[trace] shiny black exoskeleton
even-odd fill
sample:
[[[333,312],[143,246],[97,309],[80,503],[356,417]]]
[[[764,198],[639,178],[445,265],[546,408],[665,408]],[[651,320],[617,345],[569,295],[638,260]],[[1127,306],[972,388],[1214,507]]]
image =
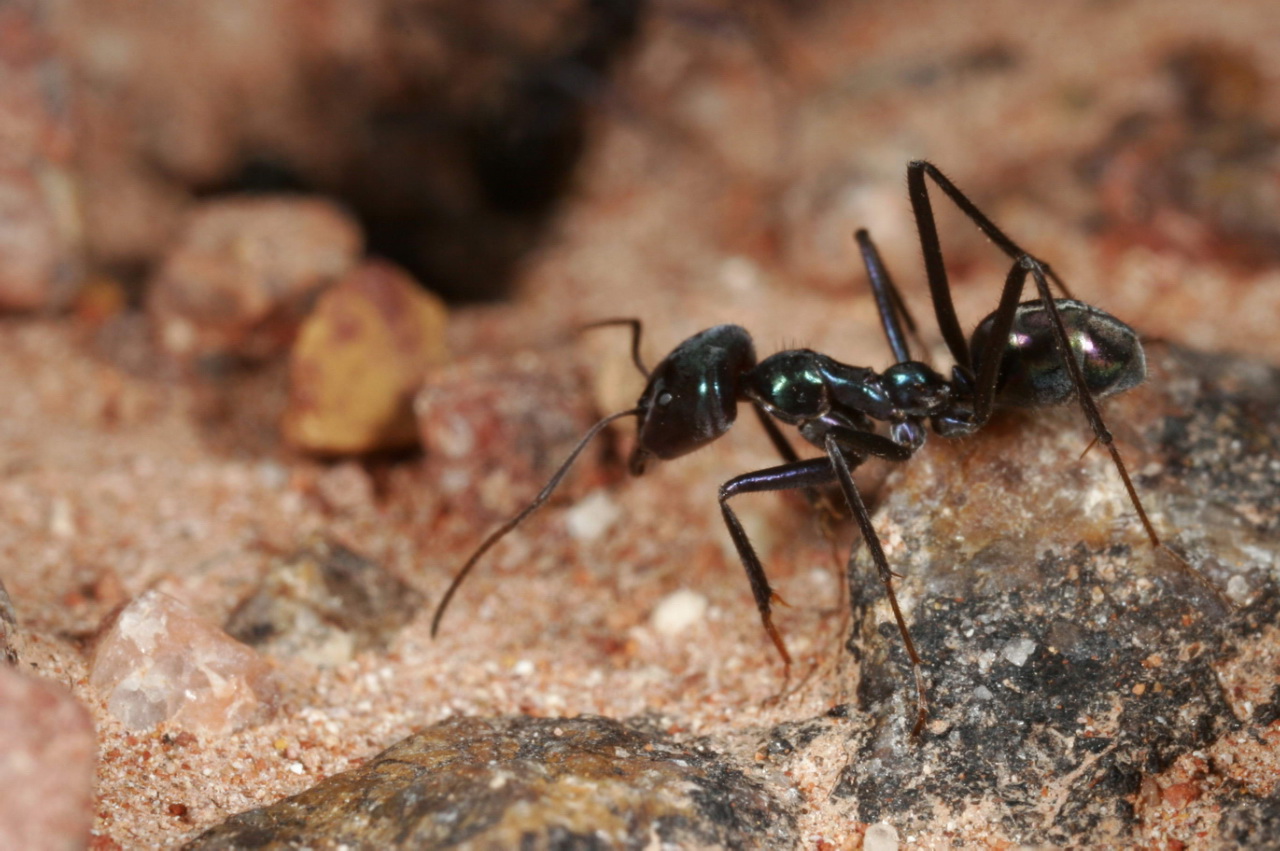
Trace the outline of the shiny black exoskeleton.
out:
[[[633,415],[639,422],[630,463],[631,473],[641,475],[651,459],[669,460],[694,451],[725,434],[734,423],[740,403],[750,404],[785,463],[731,478],[718,491],[722,515],[746,571],[765,630],[789,668],[790,657],[771,616],[774,595],[761,564],[729,501],[744,493],[838,485],[875,562],[916,676],[917,714],[912,735],[918,734],[928,714],[921,664],[894,593],[891,571],[851,472],[870,456],[905,462],[920,448],[930,430],[944,437],[966,436],[984,427],[996,406],[1041,407],[1078,400],[1100,443],[1108,449],[1151,543],[1160,544],[1094,401],[1136,386],[1145,379],[1145,359],[1136,332],[1115,317],[1068,297],[1053,298],[1051,281],[1067,296],[1066,288],[1050,268],[1014,244],[935,167],[920,160],[908,166],[908,187],[923,250],[935,317],[955,363],[948,378],[911,357],[905,334],[916,327],[866,231],[856,233],[886,335],[897,362],[882,372],[849,365],[809,349],[786,350],[758,361],[748,332],[737,325],[719,325],[688,338],[649,373],[639,357],[640,323],[636,320],[608,320],[599,324],[629,324],[632,329],[632,356],[649,381],[635,408],[605,418],[590,430],[532,504],[485,539],[459,572],[435,611],[433,635],[455,590],[481,556],[528,515],[545,502],[586,444],[611,421]],[[928,177],[1013,261],[998,305],[966,342],[955,314],[924,177]],[[792,426],[823,455],[801,460],[777,425]],[[1027,277],[1034,281],[1037,299],[1020,302]]]

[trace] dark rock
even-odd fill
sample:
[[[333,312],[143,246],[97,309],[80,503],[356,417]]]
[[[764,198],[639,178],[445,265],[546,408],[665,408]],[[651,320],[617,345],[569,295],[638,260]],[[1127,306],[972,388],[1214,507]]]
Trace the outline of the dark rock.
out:
[[[681,847],[777,848],[794,846],[798,839],[793,815],[760,783],[714,752],[680,745],[608,719],[584,716],[575,719],[459,718],[443,722],[394,745],[361,768],[329,778],[309,790],[271,806],[237,815],[189,843],[188,849],[327,847],[397,848],[452,847],[465,843],[476,848],[648,848],[656,842]]]
[[[1143,388],[1108,402],[1105,413],[1166,547],[1154,548],[1145,538],[1105,452],[1077,461],[1091,436],[1077,408],[1002,416],[977,437],[961,443],[935,439],[888,483],[876,522],[894,570],[904,575],[896,584],[929,680],[930,720],[918,745],[908,740],[915,700],[910,669],[865,552],[853,564],[852,602],[862,621],[851,642],[864,653],[859,695],[874,719],[833,793],[859,822],[889,821],[902,829],[931,829],[948,816],[984,818],[1014,843],[1124,844],[1136,824],[1132,802],[1143,774],[1161,772],[1182,754],[1208,745],[1249,718],[1220,684],[1216,667],[1274,617],[1280,464],[1280,373],[1257,365],[1159,346],[1148,351],[1153,377]]]
[[[1280,849],[1280,785],[1273,792],[1265,797],[1246,795],[1224,806],[1219,824],[1219,838],[1230,847],[1255,849],[1259,851]]]
[[[16,665],[19,657],[16,644],[17,632],[17,618],[11,601],[2,581],[0,581],[0,658],[12,665]]]
[[[300,658],[322,665],[336,665],[350,660],[357,652],[384,650],[403,627],[420,609],[423,600],[416,591],[375,563],[335,543],[316,541],[300,552],[274,563],[258,590],[238,606],[225,626],[228,633],[243,642],[275,656]]]

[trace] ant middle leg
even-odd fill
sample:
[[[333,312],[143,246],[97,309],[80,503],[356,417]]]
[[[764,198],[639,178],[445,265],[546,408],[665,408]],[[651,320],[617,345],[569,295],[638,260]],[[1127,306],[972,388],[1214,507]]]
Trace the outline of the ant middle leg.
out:
[[[916,649],[893,587],[893,574],[871,520],[869,512],[857,488],[852,475],[852,467],[846,454],[852,444],[860,444],[864,450],[873,447],[872,440],[883,441],[906,452],[905,456],[889,460],[905,460],[910,457],[911,452],[880,436],[842,429],[826,434],[825,445],[829,464],[840,485],[881,579],[914,675],[916,692],[917,712],[910,734],[913,739],[918,738],[928,717],[928,703],[923,671],[923,662]],[[860,455],[854,454],[855,460],[861,460]]]
[[[819,514],[821,527],[825,536],[830,540],[834,540],[833,532],[836,521],[845,516],[826,490],[814,487],[803,487],[802,493],[812,509]],[[776,423],[758,403],[752,403],[752,409],[775,449],[786,464],[797,464],[801,459]]]

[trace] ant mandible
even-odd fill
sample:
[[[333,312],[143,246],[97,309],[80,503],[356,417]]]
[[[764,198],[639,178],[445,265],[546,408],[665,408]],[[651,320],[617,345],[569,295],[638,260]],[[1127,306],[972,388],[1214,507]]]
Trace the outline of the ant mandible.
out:
[[[603,418],[590,429],[528,507],[486,537],[455,576],[436,609],[430,630],[434,638],[449,602],[481,556],[547,500],[587,444],[611,422],[634,415],[638,432],[629,464],[631,474],[642,475],[651,459],[669,460],[689,453],[724,435],[735,421],[739,403],[750,403],[785,464],[733,477],[721,486],[718,496],[723,518],[748,577],[763,625],[789,672],[792,659],[772,618],[773,592],[760,561],[729,501],[740,494],[839,485],[880,576],[915,677],[917,712],[911,735],[917,738],[929,714],[921,662],[894,592],[891,570],[851,471],[870,457],[905,462],[924,444],[928,425],[943,438],[966,436],[984,427],[997,406],[1036,408],[1077,400],[1097,439],[1108,451],[1152,546],[1161,544],[1094,400],[1132,388],[1145,380],[1145,358],[1138,336],[1129,326],[1101,310],[1075,300],[1049,265],[1027,253],[991,222],[939,169],[925,161],[912,161],[907,167],[908,191],[920,239],[934,312],[943,338],[955,362],[949,379],[911,357],[905,332],[916,327],[865,229],[856,233],[886,337],[896,362],[883,372],[848,365],[809,349],[784,350],[757,362],[749,332],[737,325],[719,325],[686,339],[650,372],[639,356],[641,325],[637,319],[611,319],[588,326],[630,325],[632,360],[648,381],[636,407]],[[927,176],[1012,261],[998,305],[966,341],[956,316],[926,181]],[[800,459],[774,420],[796,428],[804,439],[824,452],[820,458]],[[1034,281],[1037,298],[1020,302],[1027,276]],[[1057,286],[1064,297],[1054,298],[1049,282]],[[887,434],[877,433],[877,423],[885,423]]]

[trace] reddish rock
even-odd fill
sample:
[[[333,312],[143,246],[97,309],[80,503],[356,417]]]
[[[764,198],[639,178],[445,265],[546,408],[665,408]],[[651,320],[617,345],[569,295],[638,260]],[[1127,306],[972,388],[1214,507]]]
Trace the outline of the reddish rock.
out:
[[[180,601],[156,591],[148,591],[134,600],[122,612],[98,646],[89,680],[106,698],[108,711],[130,729],[145,730],[163,721],[192,732],[217,735],[240,729],[270,705],[275,693],[269,665],[255,651],[230,637],[215,625],[203,620]]]
[[[1185,782],[1170,785],[1161,790],[1161,795],[1166,804],[1176,809],[1183,809],[1201,796],[1201,790],[1198,784],[1193,782]]]
[[[80,224],[76,200],[77,187],[70,170],[72,148],[70,115],[66,107],[67,92],[50,44],[21,4],[0,9],[0,309],[29,310],[50,307],[65,301],[80,275]]]
[[[511,516],[539,492],[597,418],[586,383],[568,351],[562,349],[478,358],[446,367],[429,375],[415,405],[422,442],[427,452],[428,475],[462,511],[478,511],[492,518]],[[561,487],[561,492],[572,494],[574,483],[589,479],[593,471],[599,473],[600,446],[586,448],[573,473]]]
[[[204,203],[189,217],[176,244],[151,282],[148,308],[164,350],[191,360],[221,356],[258,359],[274,356],[292,341],[299,325],[319,292],[352,269],[363,247],[358,225],[336,205],[318,198],[246,197]]]
[[[93,790],[95,755],[95,734],[88,711],[61,685],[0,667],[0,848],[33,851],[41,849],[73,849],[86,847],[93,821]]]
[[[366,262],[324,294],[305,322],[291,351],[290,398],[283,425],[287,441],[303,450],[326,453],[359,453],[410,446],[418,442],[411,402],[428,369],[446,360],[444,334],[446,314],[442,301],[421,289],[405,272],[386,262]]]

